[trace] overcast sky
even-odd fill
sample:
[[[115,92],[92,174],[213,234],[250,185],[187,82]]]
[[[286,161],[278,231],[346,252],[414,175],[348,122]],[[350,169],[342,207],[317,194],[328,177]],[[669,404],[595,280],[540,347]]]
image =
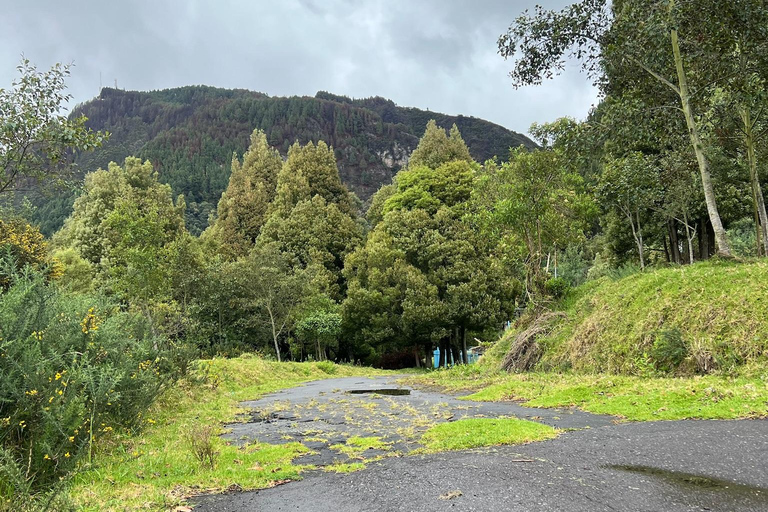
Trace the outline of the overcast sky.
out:
[[[534,0],[214,0],[122,0],[0,0],[0,87],[8,88],[17,74],[15,69],[22,53],[41,69],[58,62],[75,62],[68,84],[76,104],[98,95],[100,84],[131,90],[150,90],[197,84],[256,90],[273,96],[314,95],[319,89],[354,97],[383,96],[400,105],[483,118],[524,133],[532,122],[547,122],[566,115],[582,119],[598,96],[585,75],[572,65],[564,75],[544,85],[514,90],[507,75],[511,64],[497,54],[496,40],[518,14],[538,2]],[[539,0],[545,7],[560,8],[569,0]]]

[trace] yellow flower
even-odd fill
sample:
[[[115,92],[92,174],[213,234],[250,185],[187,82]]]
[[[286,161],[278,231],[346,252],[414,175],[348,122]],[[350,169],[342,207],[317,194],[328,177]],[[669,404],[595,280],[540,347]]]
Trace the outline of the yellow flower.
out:
[[[70,457],[70,453],[68,452],[66,452],[64,456],[65,458],[69,458]]]
[[[62,395],[63,393],[64,392],[60,389],[58,390],[57,391],[58,395]]]
[[[36,396],[38,393],[39,392],[35,389],[31,389],[33,390],[26,391],[25,394],[31,396]]]
[[[73,443],[75,439],[75,437],[73,436],[71,436],[68,438],[71,443]]]
[[[52,458],[47,454],[45,454],[44,457],[45,460],[49,460]]]
[[[26,426],[26,422],[23,420],[22,419],[19,423],[19,426],[23,428]]]
[[[62,378],[62,374],[59,372],[57,372],[55,376],[55,380],[60,380]]]

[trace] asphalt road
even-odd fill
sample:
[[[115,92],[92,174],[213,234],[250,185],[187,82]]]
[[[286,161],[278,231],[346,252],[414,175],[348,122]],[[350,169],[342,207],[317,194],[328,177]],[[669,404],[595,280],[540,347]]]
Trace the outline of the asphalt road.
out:
[[[491,416],[512,415],[576,430],[566,432],[556,439],[527,445],[429,455],[408,455],[371,462],[365,470],[349,474],[315,472],[306,474],[305,479],[266,490],[200,497],[195,501],[195,512],[265,511],[504,511],[768,511],[768,422],[761,420],[723,421],[687,421],[616,424],[609,418],[571,411],[533,410],[512,404],[491,404],[487,410],[470,402],[469,409],[457,409],[464,416]],[[272,416],[268,422],[256,413],[252,436],[259,437],[292,424],[295,428],[328,421],[333,417],[317,418],[316,406],[329,415],[336,407],[322,408],[323,400],[346,402],[346,389],[393,387],[392,381],[360,379],[333,379],[278,393],[247,405],[261,412],[279,402],[286,419]],[[391,411],[426,403],[439,404],[441,408],[466,407],[466,403],[435,393],[414,392],[410,395],[389,397],[394,401]],[[350,428],[366,428],[387,439],[399,423],[375,420],[350,423]],[[360,406],[353,403],[344,415],[348,420]],[[299,410],[313,416],[313,422],[303,422]],[[354,396],[364,400],[382,400],[367,394]],[[436,421],[450,421],[458,416],[441,415]],[[248,433],[238,432],[239,439],[248,439]],[[346,423],[335,424],[343,430]]]

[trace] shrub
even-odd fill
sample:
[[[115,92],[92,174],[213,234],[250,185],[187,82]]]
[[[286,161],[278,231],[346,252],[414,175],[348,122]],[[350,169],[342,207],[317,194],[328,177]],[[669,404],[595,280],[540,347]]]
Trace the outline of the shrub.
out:
[[[610,276],[611,269],[611,265],[609,260],[599,253],[595,255],[594,260],[592,266],[588,269],[587,276],[587,280],[596,280],[602,277]]]
[[[582,284],[586,281],[588,273],[590,269],[590,261],[584,256],[584,251],[576,246],[568,246],[565,251],[560,253],[559,264],[557,268],[559,276],[566,280],[570,286],[578,286]]]
[[[336,374],[338,369],[336,365],[331,361],[321,361],[316,363],[316,367],[326,374],[331,375]]]
[[[54,272],[56,284],[67,291],[73,292],[84,293],[92,291],[92,278],[94,270],[90,263],[79,255],[76,250],[70,248],[56,251],[51,255],[54,262]]]
[[[13,264],[15,270],[19,270],[28,265],[39,268],[44,264],[47,256],[47,247],[41,232],[35,227],[18,218],[4,220],[0,219],[0,250],[6,264]],[[0,275],[0,287],[8,287],[9,279],[9,271],[2,271]]]
[[[214,427],[210,425],[196,425],[191,427],[186,436],[186,441],[193,456],[200,464],[203,468],[214,469],[216,463],[217,453],[214,446],[214,440],[215,436]]]
[[[546,281],[544,286],[546,293],[556,299],[558,299],[564,296],[570,288],[570,286],[567,280],[561,277],[557,277],[555,278],[551,278]]]
[[[80,460],[90,456],[95,439],[121,429],[134,429],[141,426],[144,412],[168,382],[170,351],[164,340],[150,337],[144,318],[126,313],[104,297],[93,295],[67,295],[47,283],[43,275],[28,269],[10,276],[8,289],[0,291],[0,479],[0,502],[15,497],[35,495],[47,501],[77,468]]]
[[[681,364],[688,354],[688,345],[682,337],[681,331],[675,328],[661,330],[657,333],[650,354],[650,356],[654,362],[655,368],[659,371],[667,373],[675,371]]]

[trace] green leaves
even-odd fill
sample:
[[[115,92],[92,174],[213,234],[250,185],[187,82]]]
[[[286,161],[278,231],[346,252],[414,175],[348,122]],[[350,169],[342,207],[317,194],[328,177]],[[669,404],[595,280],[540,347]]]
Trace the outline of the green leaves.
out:
[[[86,176],[85,191],[75,202],[73,213],[67,220],[65,226],[57,236],[60,245],[74,249],[94,267],[101,280],[100,284],[118,293],[124,300],[147,311],[148,305],[170,299],[171,267],[174,258],[173,244],[184,232],[184,211],[183,200],[174,205],[169,186],[159,184],[157,174],[149,161],[142,163],[138,158],[128,157],[122,167],[112,162],[107,170],[99,170]]]
[[[583,68],[594,75],[600,70],[600,39],[609,26],[611,17],[606,0],[582,0],[571,5],[558,12],[545,9],[538,5],[533,15],[526,12],[517,18],[506,33],[501,35],[498,40],[499,53],[505,58],[515,58],[515,68],[509,73],[515,87],[541,84],[544,79],[551,79],[563,70],[568,52],[583,62]]]
[[[445,129],[437,126],[435,120],[430,120],[427,125],[426,130],[418,145],[409,158],[409,167],[424,166],[434,169],[445,163],[457,161],[472,162],[473,160],[465,143],[455,124],[451,128],[450,135],[446,135]]]
[[[40,72],[25,58],[17,68],[21,75],[13,84],[10,90],[0,89],[0,160],[0,193],[10,191],[22,180],[33,180],[46,187],[65,184],[73,175],[74,168],[68,155],[73,151],[89,151],[101,145],[109,135],[102,132],[94,132],[86,128],[82,117],[70,120],[62,114],[62,103],[70,99],[69,95],[63,95],[65,78],[69,76],[69,65],[55,64],[49,71]]]
[[[510,161],[499,166],[489,162],[480,177],[473,196],[480,209],[480,220],[485,229],[485,234],[509,245],[519,262],[525,265],[529,293],[540,292],[543,281],[539,278],[542,271],[542,258],[549,252],[584,239],[585,233],[594,212],[594,205],[590,197],[582,191],[582,178],[570,169],[560,150],[538,150],[530,152],[520,149],[512,152]]]
[[[467,215],[475,205],[470,202],[478,168],[460,148],[465,147],[458,130],[454,129],[449,137],[431,121],[407,169],[398,173],[394,184],[378,193],[368,217],[376,222],[365,245],[348,257],[344,273],[349,283],[348,294],[342,308],[345,332],[359,344],[371,344],[381,352],[399,350],[421,344],[429,345],[449,335],[457,327],[481,329],[500,321],[514,300],[514,290],[504,284],[515,281],[501,271],[491,255],[491,243],[472,226],[473,218]]]

